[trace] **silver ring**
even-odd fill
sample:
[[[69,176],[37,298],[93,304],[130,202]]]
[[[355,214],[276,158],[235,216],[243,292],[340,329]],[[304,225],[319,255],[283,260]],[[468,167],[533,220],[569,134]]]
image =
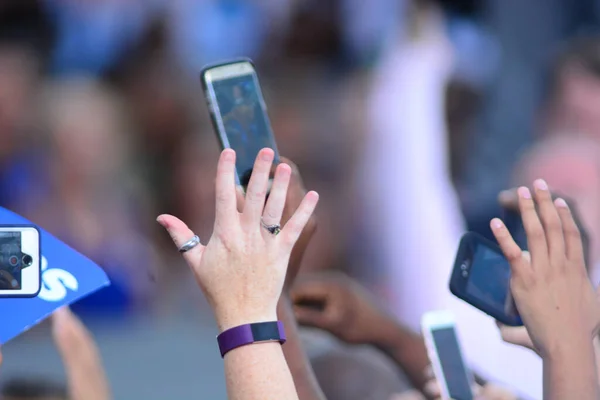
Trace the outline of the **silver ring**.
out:
[[[198,245],[199,243],[200,245],[200,240],[198,235],[194,235],[191,239],[186,242],[181,246],[180,246],[178,250],[180,253],[184,253],[192,249]]]
[[[262,218],[261,219],[261,226],[267,230],[270,233],[275,236],[279,234],[281,230],[281,228],[280,224],[276,224],[268,225],[264,222]]]

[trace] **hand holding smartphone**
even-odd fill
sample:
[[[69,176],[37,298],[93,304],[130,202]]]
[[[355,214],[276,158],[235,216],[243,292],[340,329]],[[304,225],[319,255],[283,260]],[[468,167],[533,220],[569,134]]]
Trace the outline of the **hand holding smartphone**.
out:
[[[213,126],[216,132],[222,148],[232,148],[236,153],[236,184],[246,187],[250,178],[255,159],[261,149],[267,147],[273,149],[275,153],[275,164],[279,163],[279,156],[256,71],[251,61],[246,59],[227,62],[206,67],[201,71],[201,80]]]
[[[472,400],[474,396],[472,391],[473,377],[464,360],[455,326],[454,316],[450,312],[442,311],[435,311],[424,314],[421,321],[422,331],[435,377],[440,387],[442,400]]]

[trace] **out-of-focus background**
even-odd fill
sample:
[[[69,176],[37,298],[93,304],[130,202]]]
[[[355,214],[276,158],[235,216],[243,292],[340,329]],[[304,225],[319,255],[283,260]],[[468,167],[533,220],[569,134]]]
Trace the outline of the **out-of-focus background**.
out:
[[[390,239],[402,251],[401,234],[379,238],[381,224],[391,224],[385,213],[395,207],[394,227],[407,232],[437,221],[414,221],[414,209],[430,207],[442,188],[457,195],[458,215],[442,213],[440,218],[463,219],[469,228],[489,236],[488,220],[500,214],[496,201],[497,191],[541,174],[552,184],[579,201],[593,239],[600,228],[600,156],[595,143],[600,140],[600,42],[592,36],[600,26],[600,0],[368,0],[3,0],[0,4],[0,205],[22,214],[99,263],[111,277],[113,285],[73,306],[97,337],[116,399],[158,399],[225,398],[224,382],[211,314],[188,270],[155,219],[160,213],[173,213],[189,223],[204,241],[210,236],[213,217],[213,181],[219,146],[211,127],[198,80],[202,65],[242,55],[256,61],[280,153],[297,163],[307,186],[320,192],[319,228],[305,261],[305,270],[342,269],[378,290],[384,298],[395,289],[386,278],[390,268],[408,268],[386,260],[377,241]],[[1,380],[33,375],[61,379],[60,361],[44,324],[3,347],[5,358]],[[406,201],[418,192],[422,201]]]

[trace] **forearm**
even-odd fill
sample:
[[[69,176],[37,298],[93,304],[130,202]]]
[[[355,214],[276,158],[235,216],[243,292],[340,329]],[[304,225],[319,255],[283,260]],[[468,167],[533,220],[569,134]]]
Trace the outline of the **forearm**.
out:
[[[594,351],[594,347],[591,340],[575,340],[568,344],[554,351],[544,358],[543,366],[544,372],[544,398],[548,400],[568,400],[572,399],[585,400],[598,400],[600,394],[598,386],[598,378]]]
[[[283,354],[282,347],[279,343],[270,342],[264,343],[247,345],[235,349],[227,353],[224,358],[226,382],[229,400],[298,400],[298,395],[295,388],[293,379]]]
[[[382,332],[382,336],[376,339],[373,344],[384,353],[391,357],[396,364],[404,371],[410,380],[414,387],[421,389],[427,382],[425,371],[429,364],[428,354],[422,337],[405,327],[394,321],[390,320],[378,330]]]
[[[595,358],[597,373],[598,381],[600,385],[600,338],[597,334],[594,339],[593,342]]]
[[[278,305],[278,319],[283,322],[286,331],[287,341],[283,346],[283,353],[291,372],[296,389],[300,400],[325,400],[325,397],[318,383],[311,366],[310,361],[303,350],[296,320],[294,316],[293,310],[291,302],[287,296],[282,295]]]

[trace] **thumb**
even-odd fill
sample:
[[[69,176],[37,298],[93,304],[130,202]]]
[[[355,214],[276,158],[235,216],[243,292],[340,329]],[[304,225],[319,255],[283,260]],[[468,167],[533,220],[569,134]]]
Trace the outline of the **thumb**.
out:
[[[496,322],[500,332],[502,340],[508,343],[528,348],[536,352],[536,350],[532,342],[528,332],[525,327],[513,327],[504,325],[498,322]]]
[[[327,281],[315,279],[307,278],[297,282],[291,289],[290,294],[292,301],[294,304],[306,301],[313,302],[324,302],[328,299],[334,288]]]
[[[164,214],[157,217],[157,222],[166,229],[175,245],[178,249],[184,244],[193,238],[195,234],[191,231],[185,223],[176,217],[168,214]],[[197,246],[182,254],[189,263],[197,263],[201,258],[204,248],[203,244],[198,244]]]
[[[296,319],[300,325],[302,325],[314,327],[327,330],[328,326],[327,319],[324,311],[319,310],[308,307],[299,306],[295,305],[294,308],[294,312]]]

